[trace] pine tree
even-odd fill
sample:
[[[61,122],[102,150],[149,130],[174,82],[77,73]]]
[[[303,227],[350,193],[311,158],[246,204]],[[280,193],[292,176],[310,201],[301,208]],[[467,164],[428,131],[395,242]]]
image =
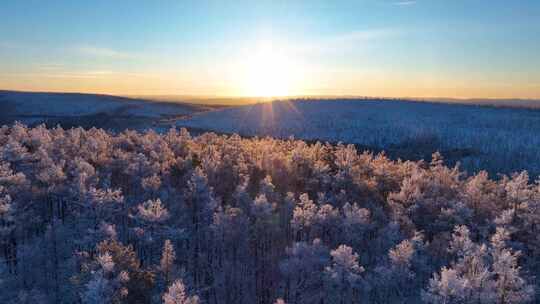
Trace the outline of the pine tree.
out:
[[[172,244],[170,240],[165,240],[164,244],[161,258],[160,263],[160,269],[163,274],[166,285],[168,286],[170,281],[170,277],[172,273],[174,264],[176,257],[175,251]]]

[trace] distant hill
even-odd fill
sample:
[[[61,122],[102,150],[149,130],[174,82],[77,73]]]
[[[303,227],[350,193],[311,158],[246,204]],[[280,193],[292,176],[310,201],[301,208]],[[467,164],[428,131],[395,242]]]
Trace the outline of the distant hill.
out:
[[[263,102],[268,102],[279,98],[265,97],[227,97],[211,96],[189,95],[126,95],[127,97],[132,98],[137,98],[148,99],[165,102],[186,102],[194,104],[203,105],[213,107],[237,106],[242,105],[253,104]]]
[[[503,107],[515,108],[519,108],[540,109],[540,100],[536,99],[505,99],[483,98],[466,99],[446,98],[413,98],[417,100],[437,102],[465,104],[486,106]]]
[[[114,129],[133,128],[139,129],[152,126],[159,121],[190,114],[211,109],[210,107],[180,102],[165,102],[157,100],[134,98],[95,94],[63,93],[0,91],[0,122],[4,124],[19,121],[30,125],[44,123],[51,125],[58,124],[65,126],[101,127]]]
[[[151,95],[131,96],[127,95],[126,97],[140,99],[147,99],[166,102],[186,102],[200,105],[215,106],[239,106],[281,100],[297,100],[301,99],[310,100],[359,100],[410,101],[432,102],[471,105],[503,107],[540,109],[540,100],[536,99],[515,99],[477,98],[457,98],[435,97],[388,97],[344,95],[340,96],[330,95],[314,95],[282,97],[228,97],[210,96],[188,95]]]
[[[376,151],[384,151],[391,156],[407,159],[427,159],[434,151],[440,151],[452,163],[461,162],[462,166],[471,171],[485,170],[508,173],[515,171],[528,170],[535,175],[540,174],[540,110],[503,108],[435,102],[424,102],[382,99],[299,99],[227,108],[219,110],[200,113],[178,120],[177,125],[198,130],[209,130],[225,133],[237,133],[244,136],[269,136],[281,138],[292,136],[299,139],[328,141],[334,143],[340,142],[354,144],[360,148]]]

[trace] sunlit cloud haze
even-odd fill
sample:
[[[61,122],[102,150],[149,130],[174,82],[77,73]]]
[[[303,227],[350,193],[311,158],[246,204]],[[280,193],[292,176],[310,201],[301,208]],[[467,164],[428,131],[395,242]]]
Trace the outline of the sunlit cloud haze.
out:
[[[133,95],[160,94],[244,96],[305,95],[351,95],[374,96],[540,98],[540,1],[426,1],[262,1],[59,1],[20,0],[3,2],[0,11],[0,89],[43,91],[70,91]]]

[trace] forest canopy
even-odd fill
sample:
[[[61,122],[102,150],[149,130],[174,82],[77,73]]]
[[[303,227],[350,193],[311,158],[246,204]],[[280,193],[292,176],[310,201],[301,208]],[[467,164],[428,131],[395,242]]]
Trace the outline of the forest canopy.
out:
[[[0,303],[225,303],[229,304],[318,303],[525,303],[534,301],[538,288],[536,277],[540,270],[540,183],[532,181],[526,171],[492,180],[485,171],[470,176],[457,167],[448,167],[437,152],[429,162],[392,160],[384,155],[358,151],[353,145],[309,144],[300,140],[279,140],[271,138],[245,138],[207,133],[193,138],[184,128],[160,134],[153,131],[111,133],[100,129],[28,127],[14,124],[0,129]]]

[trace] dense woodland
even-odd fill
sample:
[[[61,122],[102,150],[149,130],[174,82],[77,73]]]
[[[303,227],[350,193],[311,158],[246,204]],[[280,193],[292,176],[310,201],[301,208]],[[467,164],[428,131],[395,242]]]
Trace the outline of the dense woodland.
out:
[[[356,144],[359,150],[383,151],[390,157],[411,160],[429,159],[432,153],[439,151],[445,158],[446,163],[453,165],[459,161],[463,170],[476,173],[485,170],[492,176],[502,173],[509,174],[526,169],[531,174],[540,175],[540,154],[538,150],[540,143],[540,110],[531,109],[500,108],[470,104],[452,104],[425,102],[397,99],[323,99],[310,98],[277,101],[227,108],[195,114],[186,119],[177,120],[177,126],[209,130],[217,132],[234,133],[244,136],[268,136],[285,139],[292,135],[296,138],[311,141],[321,140],[335,143],[342,142]]]
[[[264,138],[245,139],[238,136],[219,136],[210,132],[194,138],[185,130],[172,129],[166,133],[126,131],[116,134],[97,129],[30,128],[17,124],[0,128],[0,303],[119,303],[246,304],[461,303],[526,303],[535,301],[538,288],[536,274],[540,273],[540,184],[523,172],[492,180],[484,171],[470,177],[457,167],[447,167],[437,153],[428,161],[394,161],[381,154],[363,153],[350,146]]]

